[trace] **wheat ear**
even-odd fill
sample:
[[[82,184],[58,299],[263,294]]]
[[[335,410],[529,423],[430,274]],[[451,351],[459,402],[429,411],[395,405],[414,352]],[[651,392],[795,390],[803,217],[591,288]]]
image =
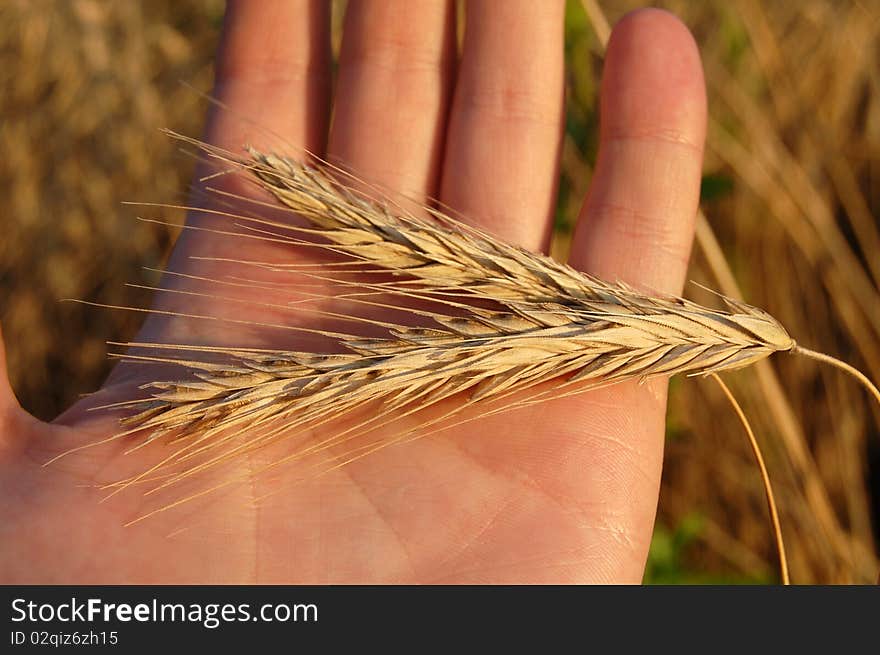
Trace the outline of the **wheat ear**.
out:
[[[105,485],[116,493],[136,483],[159,483],[150,492],[165,488],[236,457],[328,424],[333,418],[370,414],[324,440],[304,445],[284,460],[324,454],[330,467],[341,466],[388,445],[489,414],[628,380],[679,374],[706,375],[741,368],[780,351],[794,352],[835,364],[853,374],[880,399],[869,380],[844,363],[799,347],[775,318],[758,308],[721,296],[728,310],[712,309],[678,297],[648,295],[623,284],[599,280],[549,258],[505,243],[430,207],[417,216],[387,201],[372,200],[343,182],[345,175],[324,165],[249,149],[246,157],[179,136],[196,145],[229,173],[243,172],[274,201],[217,190],[221,203],[236,201],[236,211],[199,209],[219,221],[231,219],[239,231],[196,227],[229,236],[306,248],[344,258],[321,267],[248,261],[232,262],[289,280],[294,277],[329,286],[333,293],[314,293],[312,300],[345,299],[352,309],[339,313],[295,303],[259,303],[282,313],[304,311],[355,326],[351,330],[333,331],[287,324],[254,324],[318,334],[334,341],[333,352],[307,352],[161,343],[131,343],[124,359],[180,365],[184,371],[179,377],[152,381],[140,387],[145,396],[110,406],[128,411],[122,422],[124,430],[110,439],[131,438],[136,449],[162,439],[173,445],[168,455],[145,473]],[[179,274],[221,288],[226,284],[271,289],[271,283],[241,278],[222,280]],[[784,552],[766,470],[762,466],[786,580]],[[365,314],[377,309],[406,314],[407,320],[380,321]],[[160,288],[165,292],[224,299],[220,294]],[[372,434],[366,444],[335,452],[350,440]],[[142,309],[192,318],[245,322],[233,319]],[[287,216],[268,218],[267,207],[276,215],[280,206]],[[241,202],[254,210],[242,212]]]
[[[468,404],[497,400],[525,388],[553,381],[554,389],[540,398],[583,390],[627,380],[686,373],[703,375],[743,367],[772,353],[797,347],[778,321],[757,308],[725,298],[730,311],[711,309],[680,298],[643,295],[628,286],[592,278],[552,259],[505,243],[432,210],[429,219],[390,211],[389,206],[365,199],[318,166],[253,150],[245,161],[210,146],[203,146],[210,155],[230,165],[247,169],[282,205],[311,223],[306,227],[261,217],[238,216],[238,220],[271,239],[302,246],[304,234],[323,237],[329,244],[314,244],[391,275],[385,282],[352,282],[326,273],[339,287],[356,286],[366,296],[356,300],[360,305],[387,306],[389,296],[397,308],[415,315],[417,326],[383,323],[384,336],[370,338],[358,333],[331,333],[342,352],[326,353],[209,349],[224,360],[210,363],[193,354],[207,352],[195,346],[149,344],[166,354],[136,356],[151,361],[177,362],[191,371],[189,379],[157,381],[144,386],[149,396],[116,406],[137,410],[123,422],[129,428],[137,427],[148,442],[171,434],[180,443],[188,432],[267,423],[283,417],[286,432],[305,429],[328,416],[338,416],[378,399],[393,410],[425,406],[465,392]]]

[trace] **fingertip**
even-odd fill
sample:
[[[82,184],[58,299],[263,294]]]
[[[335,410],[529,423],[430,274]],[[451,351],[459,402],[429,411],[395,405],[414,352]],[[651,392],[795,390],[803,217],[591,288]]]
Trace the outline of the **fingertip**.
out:
[[[670,135],[701,150],[705,135],[706,111],[706,92],[699,49],[688,27],[675,15],[660,9],[648,8],[634,11],[624,16],[615,26],[609,41],[601,91],[602,130],[606,135],[631,134],[642,129],[652,134],[659,125]]]

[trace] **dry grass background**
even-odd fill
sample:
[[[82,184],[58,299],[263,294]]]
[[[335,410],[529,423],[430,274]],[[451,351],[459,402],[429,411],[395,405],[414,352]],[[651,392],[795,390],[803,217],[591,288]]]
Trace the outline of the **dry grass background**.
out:
[[[191,163],[158,128],[199,136],[205,105],[180,81],[206,91],[224,3],[217,0],[153,0],[143,3],[84,0],[8,0],[0,5],[0,190],[5,200],[0,262],[0,310],[15,389],[26,408],[49,419],[80,394],[95,388],[108,370],[104,342],[129,338],[138,317],[59,303],[65,296],[110,303],[143,304],[147,298],[122,283],[144,279],[139,267],[160,265],[174,237],[172,229],[137,222],[124,200],[172,201],[184,195]],[[880,144],[880,5],[877,1],[776,3],[712,1],[703,3],[664,2],[690,26],[700,44],[710,93],[710,135],[705,167],[703,208],[746,300],[770,310],[806,346],[840,356],[880,380],[880,231],[878,227]],[[877,579],[877,528],[880,523],[880,415],[852,381],[808,361],[780,355],[773,364],[789,404],[770,393],[753,370],[727,376],[762,440],[779,502],[795,582],[869,582]],[[773,544],[760,480],[739,422],[716,386],[699,380],[675,380],[673,386],[660,514],[647,575],[649,582],[768,581],[775,579]],[[556,252],[564,252],[567,232],[590,178],[596,147],[596,90],[601,69],[600,47],[579,2],[571,1],[567,17],[568,105]],[[717,257],[697,246],[690,278],[720,288]],[[642,3],[611,0],[600,3],[611,20]],[[182,217],[170,211],[156,217],[178,222]],[[698,301],[710,302],[697,288],[688,291]]]

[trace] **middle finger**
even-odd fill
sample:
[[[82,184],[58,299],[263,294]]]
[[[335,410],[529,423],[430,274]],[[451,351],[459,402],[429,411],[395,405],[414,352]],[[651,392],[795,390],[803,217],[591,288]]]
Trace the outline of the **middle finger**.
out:
[[[420,202],[434,194],[443,146],[443,132],[455,61],[454,2],[447,0],[418,0],[405,2],[389,0],[351,0],[346,14],[333,121],[329,136],[328,160],[344,167],[371,184],[399,192]]]

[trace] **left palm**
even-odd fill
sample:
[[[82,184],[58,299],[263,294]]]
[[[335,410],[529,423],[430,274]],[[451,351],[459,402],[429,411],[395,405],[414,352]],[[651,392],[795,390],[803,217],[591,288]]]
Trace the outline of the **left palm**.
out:
[[[274,455],[259,451],[209,475],[209,485],[243,477],[244,481],[129,527],[123,525],[157,502],[127,491],[102,504],[93,480],[123,477],[156,462],[157,452],[148,448],[126,455],[120,441],[76,452],[44,469],[43,462],[68,449],[116,433],[116,419],[88,408],[131,393],[132,383],[154,374],[144,366],[119,366],[101,393],[74,406],[53,425],[42,424],[20,411],[8,389],[0,397],[2,421],[0,546],[3,582],[491,582],[640,581],[656,509],[662,454],[666,384],[623,384],[498,415],[379,452],[287,490],[278,478],[246,475]],[[545,249],[551,225],[562,113],[562,2],[469,2],[464,54],[455,71],[452,1],[349,3],[334,119],[326,149],[328,72],[326,2],[305,0],[281,4],[231,1],[215,91],[221,101],[293,143],[343,162],[376,184],[439,199],[494,234],[533,249]],[[686,266],[699,187],[705,104],[698,54],[688,31],[669,14],[648,9],[628,16],[615,29],[605,66],[600,157],[574,242],[573,266],[659,292],[680,293]],[[233,344],[255,339],[242,328],[195,334],[185,320],[152,318],[144,326],[140,340],[205,339]],[[193,231],[179,239],[171,264],[176,271],[193,272],[192,255],[228,255],[231,245],[219,235]],[[234,149],[253,140],[226,112],[215,114],[208,140]],[[275,244],[234,245],[237,259],[289,261],[292,253]],[[188,312],[233,316],[236,310],[201,298]],[[286,298],[298,294],[294,287],[280,291]],[[224,274],[222,263],[210,275]]]

